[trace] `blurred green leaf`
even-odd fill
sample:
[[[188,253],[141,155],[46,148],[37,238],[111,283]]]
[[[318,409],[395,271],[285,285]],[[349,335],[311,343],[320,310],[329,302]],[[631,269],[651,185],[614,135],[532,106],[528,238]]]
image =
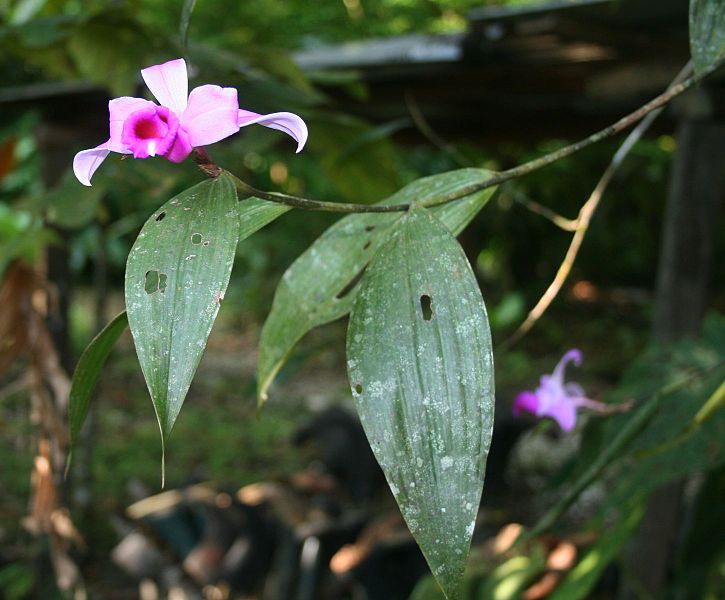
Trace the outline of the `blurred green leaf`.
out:
[[[6,600],[24,600],[32,596],[33,590],[35,586],[35,573],[29,565],[21,562],[14,562],[0,566],[0,590]]]
[[[522,555],[511,558],[494,569],[492,573],[485,578],[479,591],[473,596],[473,600],[506,600],[520,598],[523,592],[530,583],[546,569],[546,556],[541,546],[535,546],[530,555]]]
[[[365,273],[352,310],[347,339],[348,375],[358,411],[369,441],[403,515],[440,586],[451,600],[461,598],[463,574],[482,492],[486,459],[492,434],[494,398],[492,350],[487,317],[477,282],[463,251],[447,227],[426,210],[416,209],[402,217],[387,241],[378,250]]]
[[[72,377],[68,408],[70,440],[71,449],[75,446],[79,438],[80,432],[87,415],[90,403],[90,398],[97,382],[100,371],[116,342],[128,325],[126,312],[124,310],[105,326],[88,345],[83,352],[79,360]]]
[[[398,188],[400,183],[395,150],[391,140],[384,136],[379,136],[380,128],[373,128],[359,119],[338,114],[320,113],[306,114],[309,129],[315,133],[308,141],[309,149],[322,157],[319,164],[328,180],[345,199],[355,202],[370,202],[393,193]]]
[[[186,49],[188,46],[188,31],[191,18],[196,4],[196,0],[184,0],[180,19],[179,32],[180,41],[182,48]]]
[[[99,203],[106,190],[102,185],[86,186],[81,186],[70,169],[63,178],[60,184],[52,190],[42,199],[46,209],[47,221],[64,228],[73,229],[82,227],[93,221],[97,217]]]
[[[600,578],[604,570],[616,556],[626,542],[635,531],[644,513],[645,505],[643,496],[639,495],[629,499],[627,503],[622,505],[619,517],[616,523],[607,527],[600,535],[597,540],[583,555],[572,570],[568,572],[553,594],[549,596],[550,600],[577,600],[583,598],[587,598]]]
[[[156,411],[164,445],[178,415],[199,362],[228,284],[239,235],[237,196],[233,182],[225,174],[212,180],[207,180],[183,192],[165,204],[151,216],[142,229],[128,257],[125,292],[129,323],[139,359]]]
[[[139,23],[120,14],[106,13],[83,24],[77,29],[68,41],[68,50],[80,74],[89,80],[105,86],[115,96],[133,95],[140,77],[139,71],[144,65],[144,58],[155,45],[155,40],[149,40],[149,32],[144,31]]]
[[[400,219],[401,214],[354,214],[343,218],[323,233],[288,269],[278,285],[271,311],[263,328],[259,347],[258,384],[258,395],[260,403],[266,400],[268,388],[298,341],[313,328],[338,319],[349,312],[358,288],[358,279],[375,251],[384,240],[391,225]],[[473,183],[485,181],[491,177],[491,172],[478,169],[462,169],[420,179],[405,187],[379,204],[391,204],[420,202],[463,188]],[[457,236],[496,192],[494,187],[431,210]]]
[[[33,264],[46,244],[56,240],[58,236],[52,231],[43,227],[42,222],[31,211],[17,209],[0,202],[0,278],[12,260],[22,258],[27,262]]]
[[[717,60],[725,55],[725,3],[721,0],[690,0],[689,20],[691,53],[696,74],[699,74]]]
[[[725,561],[725,536],[713,535],[714,532],[725,531],[725,513],[722,509],[723,498],[725,498],[725,466],[710,472],[702,484],[696,499],[691,509],[691,520],[686,532],[686,537],[680,546],[676,572],[672,587],[676,597],[689,598],[721,598],[725,589],[725,572],[723,568]]]

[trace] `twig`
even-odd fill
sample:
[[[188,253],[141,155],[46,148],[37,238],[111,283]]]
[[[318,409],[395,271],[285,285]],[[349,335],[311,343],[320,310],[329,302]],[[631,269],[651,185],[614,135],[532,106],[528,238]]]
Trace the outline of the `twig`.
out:
[[[192,158],[202,171],[212,178],[218,177],[223,172],[222,168],[215,164],[204,147],[198,147],[194,149]]]
[[[268,192],[257,189],[243,181],[228,171],[224,171],[233,181],[238,191],[246,196],[251,196],[307,210],[346,213],[385,213],[407,211],[411,205],[369,205],[318,201],[276,192]]]
[[[458,152],[453,145],[442,138],[432,127],[425,118],[412,94],[406,93],[406,102],[413,122],[423,136],[431,142],[435,147],[449,155],[460,167],[471,167],[475,166]],[[529,199],[520,194],[513,194],[513,199],[532,212],[549,220],[557,226],[566,231],[576,231],[576,221],[563,217],[547,207]]]
[[[603,129],[578,142],[571,144],[551,153],[518,166],[498,173],[483,182],[468,185],[456,191],[433,198],[418,205],[428,208],[448,203],[530,173],[574,154],[598,142],[613,136],[628,128],[652,112],[664,106],[674,98],[680,95],[724,64],[725,57],[713,63],[696,77],[691,77],[679,84],[672,86],[655,98],[610,126]],[[257,189],[235,178],[239,190],[245,193],[252,194],[260,198],[303,209],[346,213],[403,212],[410,209],[410,204],[382,205],[345,204],[312,200],[287,194],[267,192]]]
[[[421,134],[432,143],[435,147],[449,155],[460,167],[471,167],[470,161],[468,161],[458,152],[454,146],[438,135],[428,122],[425,117],[412,94],[406,92],[405,97],[405,101],[412,120],[414,124]]]
[[[513,193],[512,196],[514,201],[522,205],[531,212],[545,218],[564,231],[575,232],[578,225],[578,219],[569,219],[559,214],[547,207],[526,197],[520,193]]]
[[[559,293],[570,273],[586,234],[590,223],[604,193],[615,174],[633,147],[663,110],[663,105],[649,113],[627,137],[615,154],[606,170],[588,199],[581,208],[578,217],[573,223],[575,231],[565,256],[552,282],[523,322],[512,336],[503,342],[502,348],[507,348],[515,343],[529,331],[548,308]],[[672,90],[680,87],[685,84],[680,82],[688,76],[692,70],[692,66],[689,62],[677,76],[668,89]]]

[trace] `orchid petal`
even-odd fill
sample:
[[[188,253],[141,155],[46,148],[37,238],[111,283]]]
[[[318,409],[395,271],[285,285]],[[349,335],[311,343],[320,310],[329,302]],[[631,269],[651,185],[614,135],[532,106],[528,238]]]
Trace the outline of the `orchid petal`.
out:
[[[113,99],[109,102],[110,128],[110,139],[107,145],[108,149],[120,153],[130,153],[126,145],[122,141],[122,133],[124,124],[127,118],[133,113],[146,108],[152,108],[157,106],[153,102],[144,99],[131,97],[122,97]]]
[[[581,365],[582,357],[582,352],[577,349],[572,349],[567,352],[564,355],[556,366],[551,375],[551,377],[561,384],[563,383],[564,372],[568,363],[572,362],[577,366]]]
[[[189,140],[189,136],[183,128],[179,128],[172,146],[164,156],[170,161],[174,163],[179,163],[186,159],[192,151],[193,147]]]
[[[272,113],[267,115],[261,115],[253,112],[240,109],[238,116],[238,126],[242,127],[253,124],[260,124],[267,127],[281,131],[291,136],[297,143],[297,147],[296,152],[299,153],[303,149],[308,137],[308,130],[306,125],[302,119],[297,115],[293,113],[285,112]]]
[[[141,74],[149,89],[161,105],[170,109],[178,115],[182,114],[187,107],[188,87],[188,81],[187,68],[184,59],[175,59],[159,65],[155,65],[142,70]]]
[[[537,413],[538,404],[539,404],[537,395],[531,391],[525,391],[518,394],[515,399],[512,409],[513,416],[518,417],[523,412],[529,412],[535,414]]]
[[[576,423],[576,410],[577,406],[574,402],[566,401],[561,401],[563,402],[554,403],[548,407],[546,411],[540,414],[539,416],[547,416],[552,418],[558,423],[562,430],[567,432],[572,430]]]
[[[188,105],[181,116],[181,125],[189,135],[191,146],[202,146],[217,142],[237,132],[239,128],[237,121],[238,102],[236,88],[225,88],[215,85],[204,85],[194,89],[189,96]]]
[[[76,154],[73,161],[73,167],[74,173],[79,181],[86,186],[91,186],[91,178],[95,172],[110,152],[109,146],[110,140],[109,141],[94,148],[81,151]]]

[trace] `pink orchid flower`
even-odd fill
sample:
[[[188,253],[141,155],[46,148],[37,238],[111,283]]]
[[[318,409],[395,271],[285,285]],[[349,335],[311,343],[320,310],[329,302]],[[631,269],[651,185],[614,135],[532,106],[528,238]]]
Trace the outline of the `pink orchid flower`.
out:
[[[292,113],[281,112],[264,115],[239,109],[236,89],[204,84],[188,93],[188,80],[186,63],[182,58],[141,70],[142,77],[159,104],[141,98],[121,97],[109,101],[110,137],[108,141],[94,148],[78,152],[73,161],[74,174],[83,185],[90,186],[91,177],[110,152],[131,154],[136,158],[162,156],[175,163],[183,161],[194,148],[214,143],[234,134],[242,127],[256,123],[285,132],[297,141],[297,153],[304,147],[308,134],[304,120]]]
[[[551,375],[543,375],[540,379],[540,384],[536,391],[524,391],[518,394],[513,404],[513,414],[516,418],[523,412],[530,412],[540,418],[549,417],[556,421],[563,431],[571,431],[576,424],[577,412],[578,407],[585,407],[600,413],[610,413],[614,410],[626,409],[624,405],[616,406],[601,403],[587,398],[581,386],[572,382],[564,383],[564,373],[567,363],[572,362],[579,367],[582,360],[581,350],[573,349],[566,352],[555,368]]]

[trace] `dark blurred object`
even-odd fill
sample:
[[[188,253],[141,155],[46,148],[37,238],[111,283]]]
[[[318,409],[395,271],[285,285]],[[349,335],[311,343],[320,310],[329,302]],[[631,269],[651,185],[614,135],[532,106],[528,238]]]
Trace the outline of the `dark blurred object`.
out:
[[[369,600],[404,600],[408,598],[419,580],[429,574],[428,566],[419,548],[406,526],[398,511],[373,519],[360,534],[355,542],[344,546],[335,553],[330,562],[330,568],[348,589],[354,590],[354,597]]]
[[[316,464],[320,465],[324,470],[335,478],[341,490],[355,502],[364,503],[370,501],[384,486],[384,476],[373,454],[359,420],[349,412],[339,407],[335,407],[324,410],[307,425],[296,432],[292,442],[297,446],[308,446]]]
[[[356,417],[337,407],[322,412],[294,435],[294,444],[308,446],[312,466],[281,481],[261,482],[245,486],[234,495],[200,484],[147,497],[133,504],[126,513],[134,525],[119,528],[126,535],[113,552],[113,561],[134,578],[156,586],[162,594],[173,586],[202,591],[209,586],[235,594],[267,600],[341,600],[354,591],[356,598],[371,600],[407,598],[418,580],[428,572],[426,563],[389,495],[383,497],[384,479]],[[380,497],[382,502],[375,504],[382,517],[371,511],[371,500]]]
[[[180,563],[186,578],[201,588],[206,585],[224,582],[237,592],[249,594],[261,589],[271,565],[279,533],[279,523],[269,515],[264,507],[246,505],[227,493],[217,491],[207,486],[197,485],[180,490],[173,490],[144,499],[129,507],[128,514],[139,527],[129,533],[114,550],[112,556],[115,563],[136,578],[168,579],[167,572],[178,569]]]

